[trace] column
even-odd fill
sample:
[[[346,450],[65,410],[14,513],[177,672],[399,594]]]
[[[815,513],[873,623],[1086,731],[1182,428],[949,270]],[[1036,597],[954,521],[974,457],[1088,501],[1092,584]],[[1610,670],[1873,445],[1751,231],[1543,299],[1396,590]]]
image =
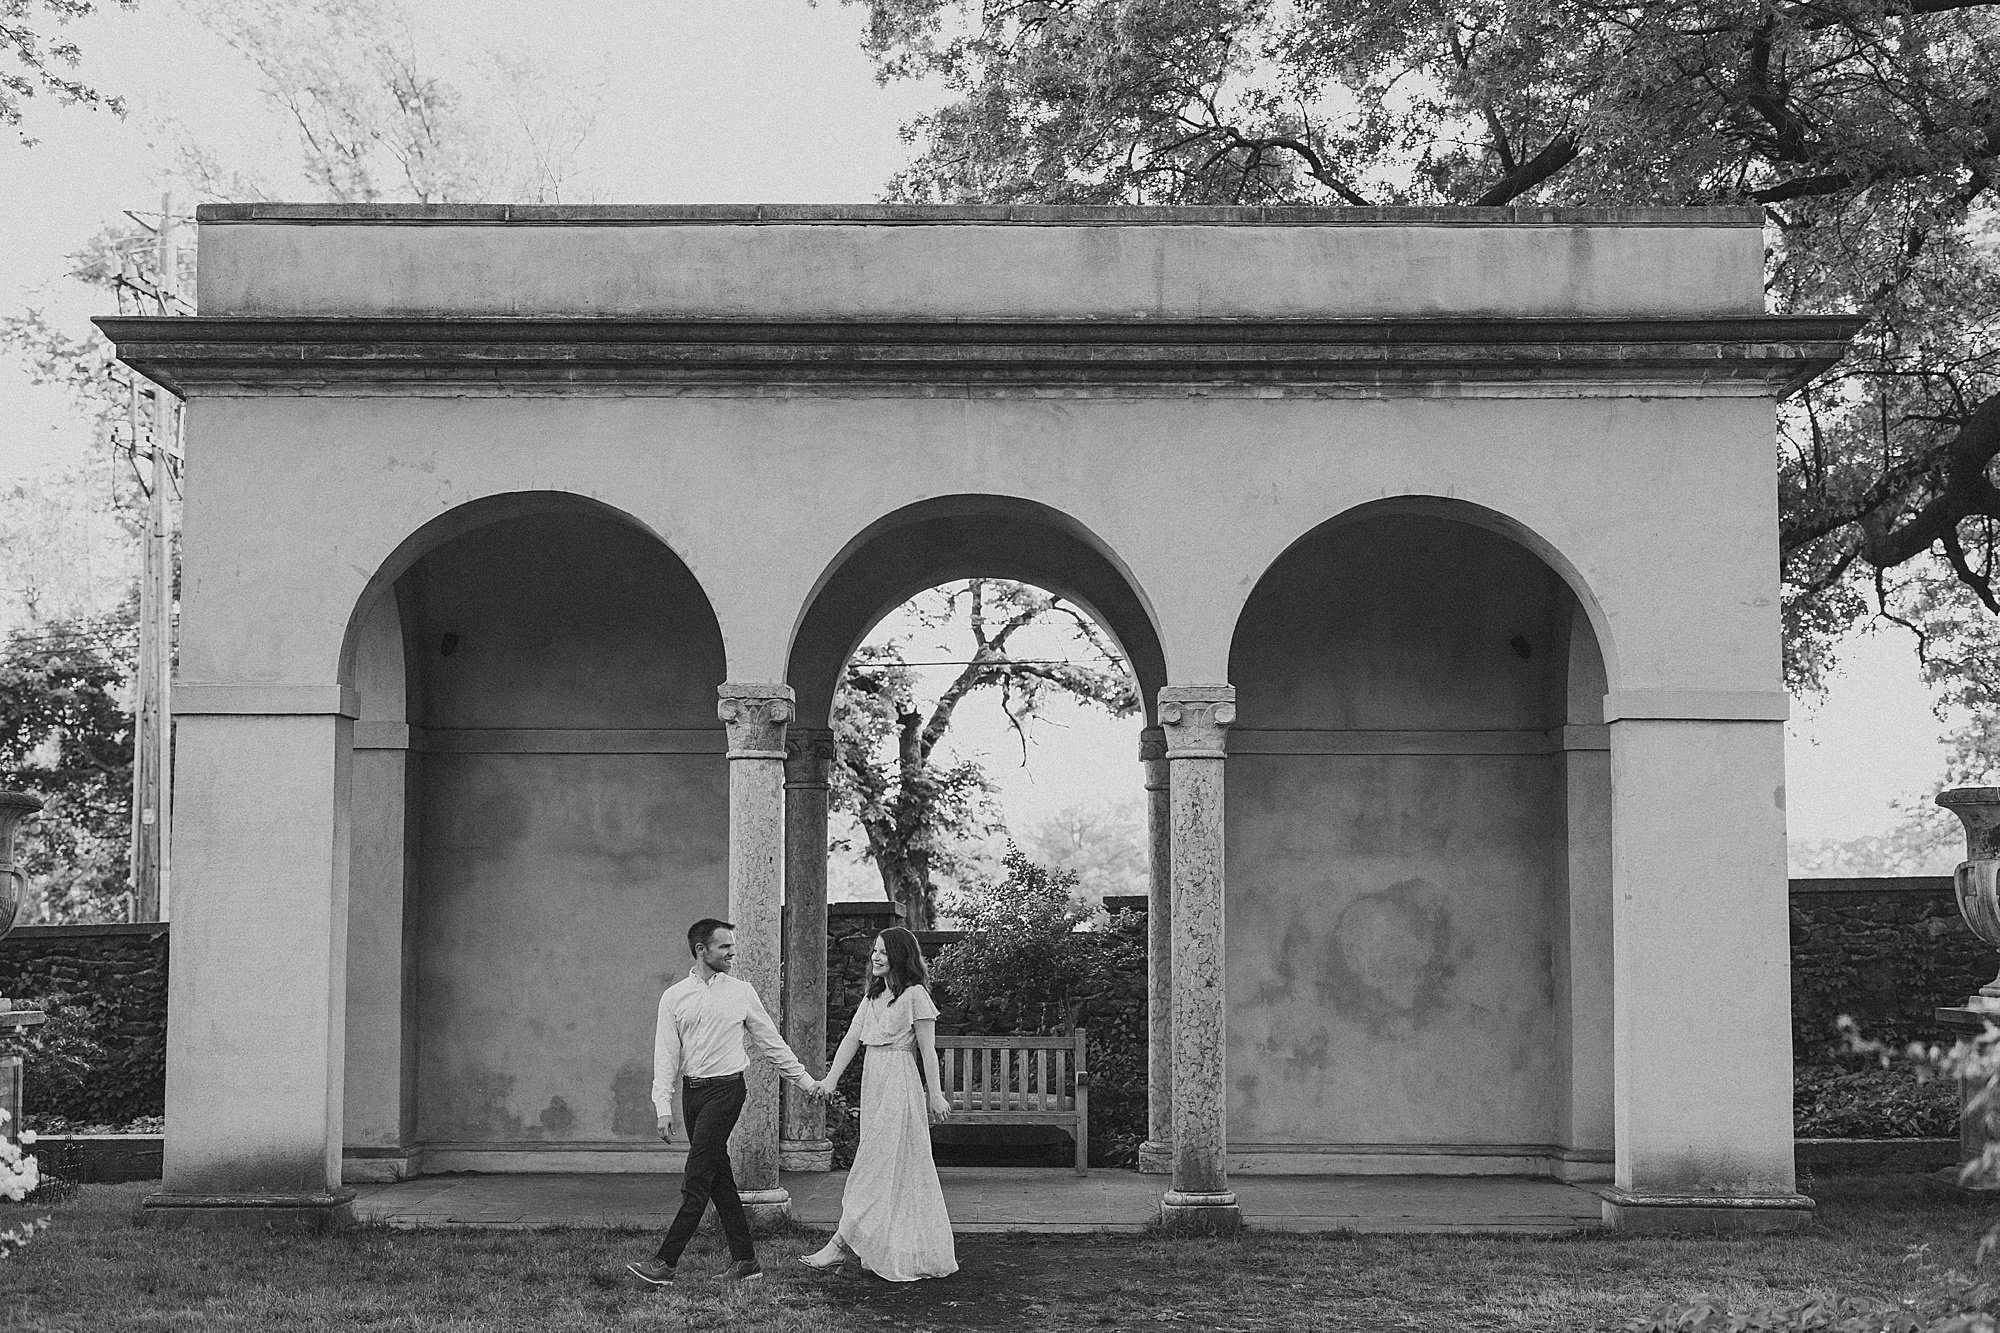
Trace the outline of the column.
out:
[[[1147,797],[1147,832],[1149,879],[1148,918],[1148,1135],[1139,1150],[1139,1170],[1145,1174],[1169,1174],[1172,1170],[1172,1126],[1173,1028],[1171,1002],[1172,943],[1170,782],[1165,733],[1157,727],[1140,731],[1140,754]]]
[[[1573,610],[1568,657],[1565,724],[1553,733],[1565,804],[1566,891],[1563,910],[1556,922],[1559,1041],[1567,1072],[1566,1093],[1559,1089],[1558,1122],[1562,1177],[1572,1182],[1609,1182],[1614,1161],[1614,993],[1612,971],[1612,781],[1608,730],[1602,722],[1605,681],[1602,659],[1586,616],[1580,606]]]
[[[785,1033],[788,1043],[815,1074],[824,1073],[827,996],[827,892],[829,792],[834,742],[832,730],[794,727],[786,737],[785,794]],[[788,1085],[782,1087],[783,1113],[780,1164],[783,1170],[826,1172],[832,1168],[832,1145],[825,1132],[823,1105]]]
[[[737,942],[736,977],[755,985],[771,1013],[781,1013],[781,913],[784,871],[786,726],[794,713],[793,690],[786,684],[754,682],[721,684],[718,713],[726,728],[730,779],[728,909]],[[732,1165],[746,1211],[755,1227],[766,1228],[788,1218],[790,1200],[779,1179],[780,1102],[777,1074],[765,1061],[755,1059],[746,1073],[746,1103],[730,1143]]]
[[[1606,1223],[1629,1230],[1765,1230],[1803,1225],[1812,1203],[1795,1191],[1792,1136],[1789,947],[1784,829],[1783,694],[1648,690],[1607,695],[1612,785],[1612,971],[1614,1026],[1614,1184],[1603,1191]]]
[[[353,691],[334,686],[210,686],[186,686],[179,729],[174,854],[182,888],[175,905],[173,966],[170,975],[163,1189],[141,1201],[141,1223],[337,1228],[352,1221],[352,1191],[340,1188]]]
[[[1163,1195],[1162,1220],[1169,1231],[1227,1233],[1240,1228],[1240,1209],[1227,1181],[1224,1159],[1226,1096],[1224,994],[1224,741],[1227,727],[1235,720],[1234,687],[1222,684],[1163,687],[1159,709],[1169,767],[1171,908],[1172,1116],[1172,1187]]]

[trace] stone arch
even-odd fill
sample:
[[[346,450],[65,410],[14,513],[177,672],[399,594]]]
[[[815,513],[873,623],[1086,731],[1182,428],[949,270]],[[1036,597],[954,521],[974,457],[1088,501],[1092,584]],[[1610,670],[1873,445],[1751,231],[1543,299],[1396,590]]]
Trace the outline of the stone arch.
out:
[[[854,537],[820,575],[797,618],[788,655],[787,678],[797,692],[800,725],[825,727],[840,672],[849,656],[884,615],[920,591],[957,579],[984,575],[1017,580],[1058,593],[1084,609],[1114,640],[1138,679],[1147,726],[1152,722],[1158,688],[1166,682],[1165,660],[1153,608],[1127,566],[1101,539],[1069,515],[1039,502],[1001,495],[955,495],[918,502],[886,514]]]
[[[659,1149],[649,1097],[650,1014],[675,965],[674,937],[686,921],[727,905],[727,768],[715,700],[726,669],[721,629],[705,591],[682,557],[630,515],[583,496],[539,491],[487,497],[438,516],[401,542],[371,581],[344,639],[341,669],[358,702],[350,866],[344,1172],[352,1180],[443,1170],[603,1169]]]
[[[1575,569],[1520,524],[1478,506],[1432,496],[1363,504],[1307,531],[1266,569],[1241,608],[1229,657],[1238,718],[1228,737],[1227,846],[1231,1152],[1242,1167],[1373,1170],[1394,1158],[1410,1170],[1599,1173],[1610,1157],[1610,775],[1602,707],[1608,654],[1599,651],[1595,608]]]
[[[1440,518],[1491,532],[1532,553],[1568,586],[1587,621],[1607,678],[1607,693],[1622,677],[1612,625],[1594,586],[1563,549],[1536,528],[1509,513],[1472,500],[1432,494],[1416,493],[1386,497],[1357,504],[1301,533],[1273,559],[1265,574],[1300,544],[1329,528],[1387,515]]]

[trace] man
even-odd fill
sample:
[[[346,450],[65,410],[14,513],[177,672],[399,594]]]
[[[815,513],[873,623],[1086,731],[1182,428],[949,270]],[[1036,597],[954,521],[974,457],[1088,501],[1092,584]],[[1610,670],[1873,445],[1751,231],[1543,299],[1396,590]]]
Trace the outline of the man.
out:
[[[688,943],[695,962],[687,977],[671,985],[661,997],[656,1030],[654,1100],[659,1138],[670,1142],[673,1092],[677,1078],[682,1089],[689,1147],[684,1173],[681,1206],[653,1260],[627,1264],[630,1272],[656,1286],[671,1286],[679,1259],[712,1197],[733,1261],[722,1277],[737,1283],[762,1277],[728,1155],[728,1140],[745,1100],[746,1041],[804,1091],[815,1092],[814,1080],[779,1034],[754,986],[729,975],[736,956],[732,923],[706,917],[689,928]]]

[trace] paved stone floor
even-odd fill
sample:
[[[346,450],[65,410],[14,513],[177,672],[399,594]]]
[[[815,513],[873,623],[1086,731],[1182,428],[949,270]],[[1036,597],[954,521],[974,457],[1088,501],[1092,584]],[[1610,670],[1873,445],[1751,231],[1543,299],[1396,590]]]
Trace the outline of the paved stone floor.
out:
[[[1600,1227],[1600,1200],[1587,1190],[1547,1180],[1509,1177],[1324,1176],[1238,1176],[1231,1179],[1250,1227],[1293,1231],[1553,1233]],[[474,1226],[506,1228],[567,1227],[664,1229],[678,1203],[678,1177],[671,1175],[447,1175],[357,1188],[356,1214],[363,1222],[397,1227]],[[1084,1177],[1060,1169],[942,1168],[940,1174],[955,1231],[960,1233],[1138,1231],[1155,1218],[1166,1178],[1099,1169]],[[844,1173],[789,1173],[783,1178],[799,1222],[829,1229],[837,1222]]]

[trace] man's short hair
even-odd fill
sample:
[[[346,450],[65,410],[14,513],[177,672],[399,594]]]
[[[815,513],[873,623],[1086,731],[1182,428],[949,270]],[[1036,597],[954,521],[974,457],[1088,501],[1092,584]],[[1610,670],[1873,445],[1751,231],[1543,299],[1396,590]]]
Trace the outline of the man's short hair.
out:
[[[711,941],[714,933],[718,930],[735,930],[732,923],[714,918],[702,918],[694,923],[688,930],[688,940],[691,956],[696,954]]]

